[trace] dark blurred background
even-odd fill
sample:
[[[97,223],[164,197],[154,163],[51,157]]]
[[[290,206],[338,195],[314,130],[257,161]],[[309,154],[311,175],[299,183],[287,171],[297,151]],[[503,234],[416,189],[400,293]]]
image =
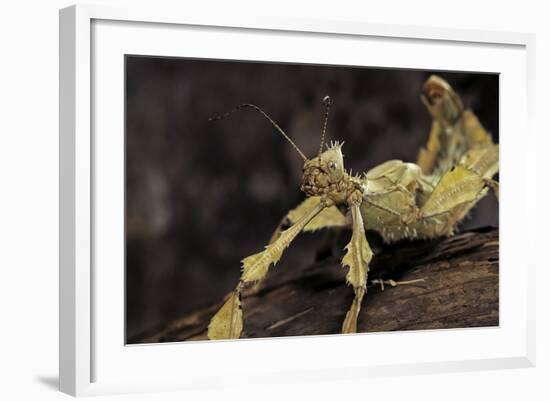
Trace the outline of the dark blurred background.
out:
[[[498,75],[485,74],[265,63],[126,56],[126,293],[127,339],[154,325],[169,321],[202,306],[218,302],[235,286],[240,274],[240,259],[263,249],[280,219],[304,198],[299,189],[302,169],[302,159],[271,125],[255,111],[245,109],[222,121],[209,122],[208,118],[242,103],[254,103],[270,115],[310,158],[318,151],[323,115],[321,99],[329,94],[333,101],[328,124],[328,140],[344,140],[345,167],[361,173],[388,159],[415,161],[419,149],[427,140],[431,119],[419,98],[421,86],[431,73],[438,73],[450,83],[498,142]],[[299,236],[271,274],[281,274],[293,264],[312,260],[322,233]],[[488,196],[478,206],[463,228],[498,224],[498,208],[493,196]]]

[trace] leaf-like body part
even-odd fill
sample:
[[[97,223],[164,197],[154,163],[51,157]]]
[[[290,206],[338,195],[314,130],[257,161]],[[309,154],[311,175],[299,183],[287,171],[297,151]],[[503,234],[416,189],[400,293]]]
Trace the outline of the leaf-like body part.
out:
[[[441,131],[441,126],[437,121],[433,121],[426,148],[421,148],[417,159],[417,163],[425,174],[429,174],[432,173],[434,167],[441,147],[441,144],[439,138]]]
[[[459,119],[462,114],[464,109],[463,104],[460,98],[447,81],[436,75],[432,75],[426,81],[423,86],[421,99],[432,116],[434,120],[438,121],[442,126],[446,127],[452,125]]]
[[[484,129],[476,115],[470,110],[465,110],[463,114],[463,125],[466,138],[470,149],[479,146],[483,146],[493,144],[493,142],[490,134]]]
[[[264,251],[252,255],[245,258],[241,261],[243,271],[240,279],[245,282],[250,282],[259,281],[263,279],[267,273],[270,265],[275,264],[279,261],[285,248],[279,241],[276,241],[272,244],[267,246]]]
[[[442,177],[428,200],[421,210],[422,215],[429,216],[448,213],[454,208],[472,202],[477,201],[482,194],[484,187],[484,180],[476,173],[463,166],[457,166]]]
[[[304,214],[298,221],[289,228],[281,233],[277,240],[265,247],[264,251],[258,253],[247,257],[242,260],[242,271],[241,280],[245,282],[250,282],[259,281],[265,277],[271,264],[276,264],[280,259],[285,249],[289,246],[292,241],[304,228],[307,224],[326,207],[318,201],[315,206]]]
[[[342,327],[342,333],[346,334],[353,333],[357,333],[357,321],[358,317],[361,307],[362,300],[365,292],[365,288],[358,288],[355,294],[354,299],[349,311],[346,314]]]
[[[236,290],[233,293],[211,320],[208,329],[208,336],[210,340],[229,339],[237,339],[240,337],[243,327],[243,317],[240,298],[240,291]]]
[[[367,241],[364,226],[359,207],[359,205],[352,205],[353,232],[352,237],[346,248],[347,252],[342,261],[342,266],[348,266],[349,269],[346,275],[347,282],[353,286],[355,290],[360,287],[366,287],[367,276],[368,272],[368,266],[373,255],[372,251]]]
[[[335,206],[331,206],[324,209],[305,226],[303,230],[305,232],[310,232],[329,227],[344,227],[349,225],[349,222],[345,215],[341,213],[339,209]],[[297,207],[289,212],[287,216],[291,223],[294,224],[308,212],[320,203],[321,199],[319,196],[313,196],[307,198]]]
[[[353,232],[351,240],[346,247],[347,252],[342,261],[342,265],[350,267],[346,275],[347,282],[353,286],[355,295],[352,305],[347,313],[342,326],[342,333],[357,333],[357,321],[360,310],[363,297],[366,292],[366,287],[368,271],[368,266],[373,256],[372,251],[367,241],[363,222],[360,209],[360,205],[354,204],[351,206],[353,225]]]
[[[331,206],[326,208],[321,212],[314,218],[304,227],[303,231],[307,232],[311,232],[316,231],[320,229],[331,227],[344,227],[349,226],[349,222],[345,215],[341,213],[339,209],[335,206]]]
[[[483,147],[472,149],[465,154],[459,164],[485,178],[492,178],[499,170],[499,145],[488,145]]]

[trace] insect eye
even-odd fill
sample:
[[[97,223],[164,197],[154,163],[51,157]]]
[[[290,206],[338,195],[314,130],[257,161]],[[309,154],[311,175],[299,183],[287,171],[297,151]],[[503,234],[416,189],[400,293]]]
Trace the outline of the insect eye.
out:
[[[329,163],[329,167],[331,170],[335,170],[336,168],[336,163],[332,162]]]

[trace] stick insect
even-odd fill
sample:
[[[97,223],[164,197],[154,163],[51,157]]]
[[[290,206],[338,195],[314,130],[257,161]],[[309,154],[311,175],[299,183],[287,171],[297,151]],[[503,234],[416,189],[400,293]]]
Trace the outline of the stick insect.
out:
[[[245,286],[262,281],[268,273],[270,266],[275,265],[299,233],[324,228],[345,227],[351,229],[352,233],[341,262],[347,270],[346,281],[353,288],[354,298],[342,324],[341,333],[355,333],[362,302],[367,290],[369,264],[374,256],[365,234],[366,229],[377,231],[387,243],[405,239],[426,239],[453,235],[457,225],[491,188],[498,199],[499,187],[493,177],[498,171],[498,148],[472,111],[465,109],[460,98],[448,83],[440,77],[433,75],[423,85],[421,98],[433,120],[427,145],[419,151],[416,164],[391,159],[360,175],[351,175],[344,167],[342,143],[334,142],[324,146],[331,100],[327,95],[323,100],[325,110],[318,155],[307,158],[286,133],[260,108],[252,104],[243,104],[210,120],[220,120],[241,109],[249,108],[261,114],[291,145],[304,161],[301,188],[307,199],[288,213],[274,232],[264,250],[243,259],[241,277],[235,289],[211,320],[208,329],[209,340],[240,338],[243,328],[243,313],[240,294]],[[395,285],[395,281],[387,280],[386,284]],[[285,230],[283,221],[290,225]]]

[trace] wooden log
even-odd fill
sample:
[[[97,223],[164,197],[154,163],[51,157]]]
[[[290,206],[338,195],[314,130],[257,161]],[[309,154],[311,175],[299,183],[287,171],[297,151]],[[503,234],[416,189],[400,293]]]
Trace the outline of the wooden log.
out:
[[[367,332],[499,326],[498,309],[499,231],[494,228],[484,228],[445,238],[427,241],[408,241],[382,246],[376,236],[368,235],[375,254],[369,274],[369,288],[364,300],[358,323],[358,331]],[[322,252],[326,257],[309,265],[288,267],[284,269],[272,268],[264,282],[246,290],[243,295],[244,325],[243,338],[331,334],[339,333],[345,314],[353,300],[353,291],[345,282],[346,269],[342,268],[338,256],[326,256],[327,252]],[[206,330],[210,319],[222,303],[221,301],[164,325],[153,328],[129,340],[129,343],[151,343],[206,339]],[[404,281],[423,279],[425,281],[393,287],[371,283],[377,279]],[[339,250],[349,237],[350,232],[342,232],[337,242]]]

